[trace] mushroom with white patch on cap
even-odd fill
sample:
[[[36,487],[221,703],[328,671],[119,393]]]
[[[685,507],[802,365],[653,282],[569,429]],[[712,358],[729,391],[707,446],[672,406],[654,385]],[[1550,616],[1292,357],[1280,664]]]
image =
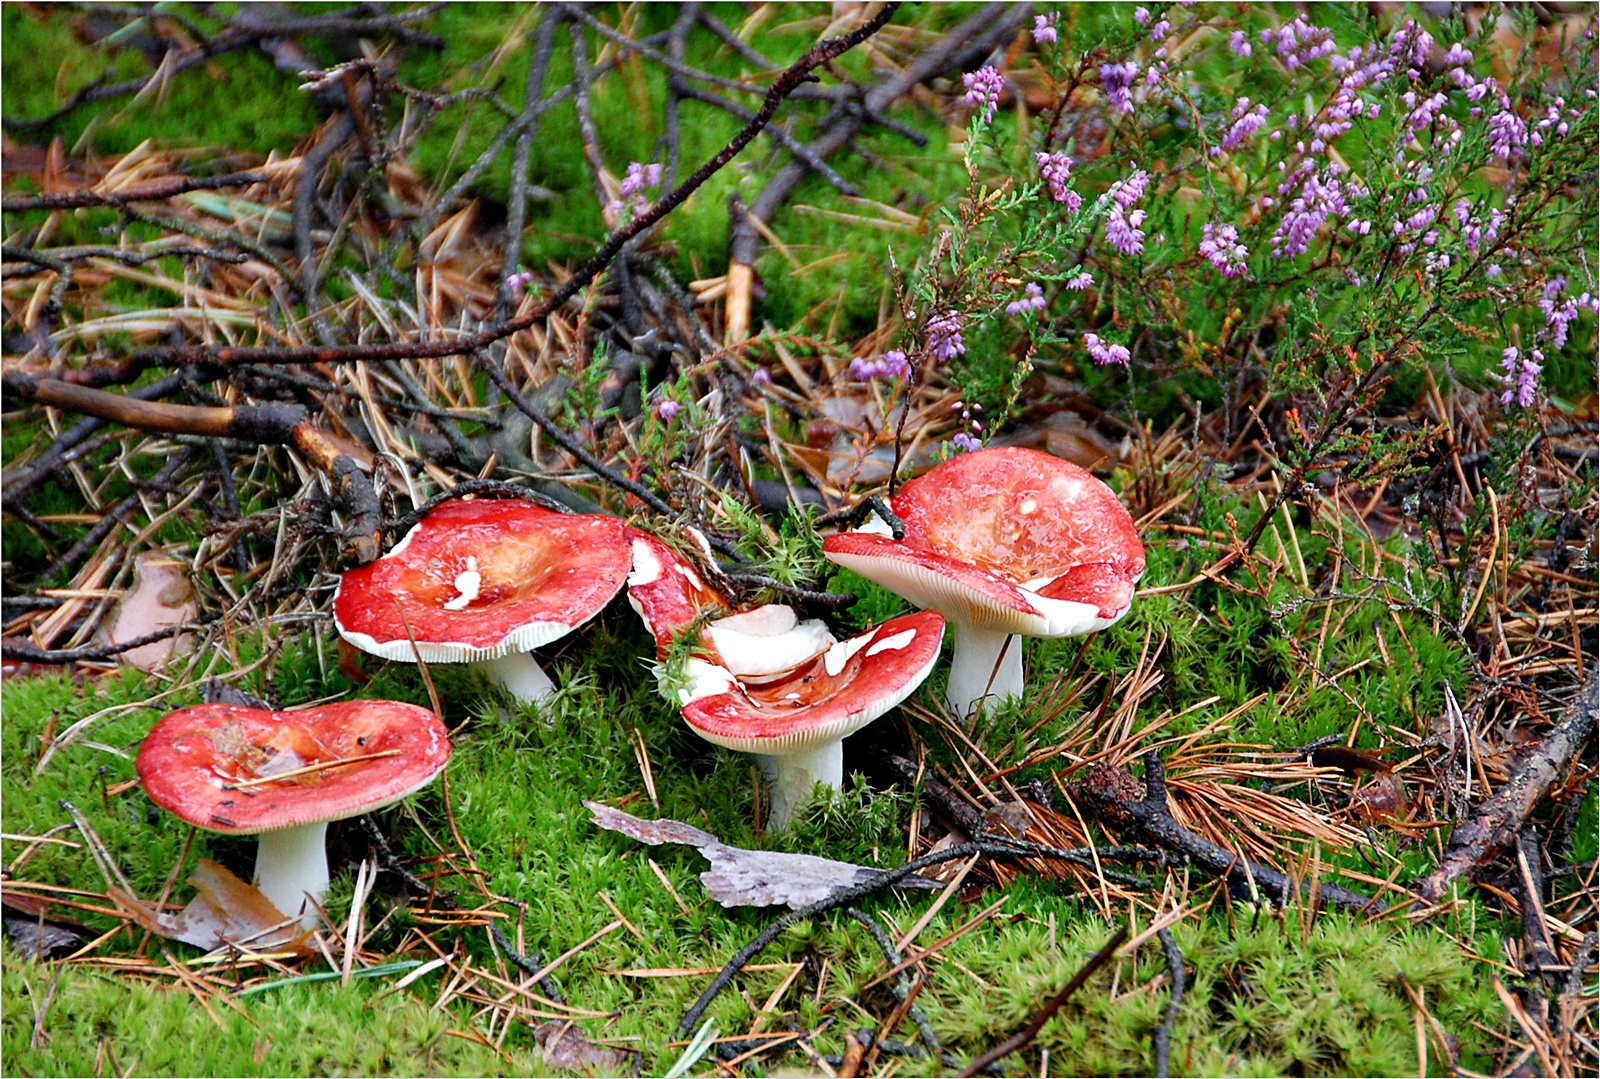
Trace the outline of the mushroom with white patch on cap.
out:
[[[334,604],[335,622],[342,637],[361,650],[392,660],[475,663],[519,701],[541,700],[554,690],[530,650],[555,642],[597,614],[622,587],[632,555],[625,526],[613,516],[561,514],[523,500],[452,501],[436,507],[381,559],[343,573]]]
[[[945,620],[935,612],[922,612],[895,619],[848,640],[838,642],[820,620],[800,621],[791,608],[772,604],[733,614],[727,600],[704,583],[692,565],[653,536],[633,533],[634,567],[628,582],[629,599],[657,641],[662,687],[696,733],[717,745],[757,755],[771,787],[770,827],[783,829],[819,783],[836,790],[843,784],[843,741],[908,697],[934,668],[942,641]],[[689,655],[672,671],[666,665],[677,637],[710,615]]]
[[[1037,450],[1004,446],[953,457],[906,484],[890,502],[906,529],[898,541],[875,514],[864,528],[827,537],[823,547],[825,556],[924,608],[941,612],[953,625],[954,651],[946,701],[957,718],[972,715],[985,699],[1020,695],[1024,686],[1020,642],[1013,636],[1064,637],[1098,631],[1126,614],[1145,566],[1144,550],[1129,514],[1106,485],[1078,466]]]

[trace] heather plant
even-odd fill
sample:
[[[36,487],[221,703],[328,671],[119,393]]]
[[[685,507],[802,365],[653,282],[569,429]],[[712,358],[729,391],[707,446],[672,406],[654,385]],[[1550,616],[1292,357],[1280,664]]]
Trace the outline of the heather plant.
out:
[[[1009,419],[1033,364],[1057,366],[1107,398],[1128,396],[1156,420],[1170,420],[1182,399],[1227,407],[1248,385],[1291,396],[1298,410],[1275,454],[1294,467],[1324,455],[1390,393],[1424,372],[1439,383],[1496,389],[1508,428],[1543,395],[1579,393],[1593,382],[1594,313],[1600,309],[1594,278],[1597,130],[1595,29],[1562,35],[1491,66],[1492,16],[1422,25],[1413,15],[1321,8],[1269,23],[1270,13],[1181,4],[1137,10],[1097,35],[1083,10],[1039,15],[1032,35],[1040,54],[1034,70],[985,68],[966,77],[968,187],[901,290],[913,379],[930,365],[944,365],[961,396],[961,417],[946,451],[976,448]],[[994,104],[1008,79],[1016,90],[1044,79],[1054,104],[1024,125],[999,122]],[[1395,447],[1368,437],[1354,456],[1397,460]],[[1538,31],[1525,11],[1524,37]]]

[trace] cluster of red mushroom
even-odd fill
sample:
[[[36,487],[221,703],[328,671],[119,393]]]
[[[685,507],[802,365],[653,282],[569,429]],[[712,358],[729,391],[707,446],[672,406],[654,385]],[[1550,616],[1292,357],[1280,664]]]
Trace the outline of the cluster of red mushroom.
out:
[[[907,484],[890,502],[904,534],[874,514],[863,527],[827,538],[825,556],[882,584],[922,609],[841,641],[823,624],[776,603],[739,611],[663,540],[603,515],[567,515],[518,500],[454,501],[435,508],[381,559],[343,575],[333,608],[339,633],[355,647],[394,661],[475,663],[519,701],[540,701],[555,688],[530,653],[569,634],[601,611],[626,584],[629,601],[656,640],[660,688],[695,732],[717,745],[757,755],[772,787],[771,827],[784,828],[818,783],[837,789],[843,780],[842,741],[907,698],[934,670],[948,623],[956,646],[945,700],[956,717],[1023,690],[1020,636],[1072,636],[1105,628],[1127,612],[1145,561],[1129,514],[1105,485],[1078,467],[1036,450],[1001,448],[960,455]],[[283,713],[211,704],[167,715],[144,741],[137,767],[153,800],[193,824],[219,832],[261,833],[257,885],[279,909],[309,925],[328,882],[323,837],[327,821],[368,811],[419,790],[443,770],[451,747],[439,716],[413,705],[367,700]],[[689,529],[709,561],[705,537]]]

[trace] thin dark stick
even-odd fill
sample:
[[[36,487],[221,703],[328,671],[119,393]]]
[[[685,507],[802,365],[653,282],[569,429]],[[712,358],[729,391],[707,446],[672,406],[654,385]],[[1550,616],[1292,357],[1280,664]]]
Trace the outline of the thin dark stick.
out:
[[[270,181],[267,174],[246,170],[208,178],[181,176],[157,178],[114,192],[78,191],[25,196],[7,196],[0,199],[0,210],[7,212],[70,209],[97,206],[123,206],[132,202],[163,200],[190,192],[246,186]]]
[[[904,960],[892,940],[878,921],[869,914],[855,907],[848,907],[845,913],[867,928],[892,968],[900,967]],[[941,1058],[946,1057],[942,1045],[925,1013],[917,1004],[911,1003],[907,1012],[916,1026],[924,1044],[930,1053]],[[908,974],[902,970],[894,979],[893,985],[897,998],[904,1004],[915,986]]]
[[[0,657],[26,662],[55,665],[88,660],[102,660],[206,626],[221,617],[220,612],[206,612],[185,623],[168,627],[127,641],[100,646],[91,646],[69,649],[43,649],[18,641],[6,640],[0,643]]]
[[[1019,1032],[971,1062],[966,1069],[958,1073],[958,1079],[968,1079],[979,1074],[1001,1059],[1028,1046],[1044,1026],[1091,976],[1109,960],[1127,937],[1128,931],[1125,925],[1120,927],[1101,949],[1093,955],[1063,989],[1050,999],[1030,1023]]]
[[[1186,986],[1186,975],[1183,955],[1170,929],[1162,927],[1157,934],[1165,952],[1171,984],[1168,1006],[1164,1018],[1154,1032],[1154,1073],[1157,1079],[1167,1079],[1170,1075],[1170,1061],[1171,1041]]]
[[[503,319],[509,311],[512,300],[511,292],[506,282],[517,270],[521,260],[522,238],[527,209],[527,194],[532,145],[537,132],[540,113],[534,111],[542,96],[556,29],[560,20],[552,11],[545,11],[536,32],[526,85],[523,114],[528,117],[514,145],[507,216],[505,249],[503,253],[501,278],[496,295],[496,319]]]
[[[104,517],[41,574],[37,580],[44,582],[52,580],[75,565],[118,527],[123,523],[122,518],[140,506],[140,495],[136,493],[126,497],[106,512]],[[155,484],[169,483],[193,457],[193,450],[186,449],[179,454],[149,482]]]

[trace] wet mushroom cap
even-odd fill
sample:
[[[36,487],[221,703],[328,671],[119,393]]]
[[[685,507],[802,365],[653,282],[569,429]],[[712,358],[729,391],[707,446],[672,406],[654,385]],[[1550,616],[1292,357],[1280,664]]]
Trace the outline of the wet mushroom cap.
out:
[[[173,711],[156,724],[144,740],[136,761],[137,772],[152,801],[186,821],[208,830],[231,834],[254,834],[343,818],[388,805],[428,785],[445,767],[452,753],[447,730],[435,713],[411,704],[381,700],[355,700],[284,713],[223,704],[206,704]],[[303,771],[309,767],[359,757],[368,759]],[[293,773],[278,781],[269,777]]]
[[[675,637],[703,614],[719,617],[731,613],[727,600],[706,584],[690,562],[657,538],[639,530],[629,529],[628,533],[632,554],[632,567],[627,578],[628,599],[657,642],[658,658],[666,658]]]
[[[1052,636],[1101,628],[1125,614],[1145,565],[1144,549],[1128,513],[1108,487],[1082,468],[1041,451],[1007,446],[957,456],[906,484],[893,500],[893,509],[906,525],[903,540],[896,541],[883,530],[838,533],[824,541],[824,552],[832,561],[863,574],[923,607],[940,610],[975,627]]]
[[[629,569],[631,550],[625,525],[613,516],[561,514],[526,501],[481,499],[446,503],[433,510],[381,559],[343,574],[333,608],[340,635],[363,651],[398,661],[461,662],[499,658],[514,652],[526,652],[555,641],[599,613],[622,586]]]
[[[945,619],[933,610],[897,617],[861,635],[839,643],[781,678],[756,685],[730,678],[698,680],[681,710],[686,721],[705,739],[735,751],[776,754],[812,747],[848,736],[894,707],[920,685],[939,658]]]

